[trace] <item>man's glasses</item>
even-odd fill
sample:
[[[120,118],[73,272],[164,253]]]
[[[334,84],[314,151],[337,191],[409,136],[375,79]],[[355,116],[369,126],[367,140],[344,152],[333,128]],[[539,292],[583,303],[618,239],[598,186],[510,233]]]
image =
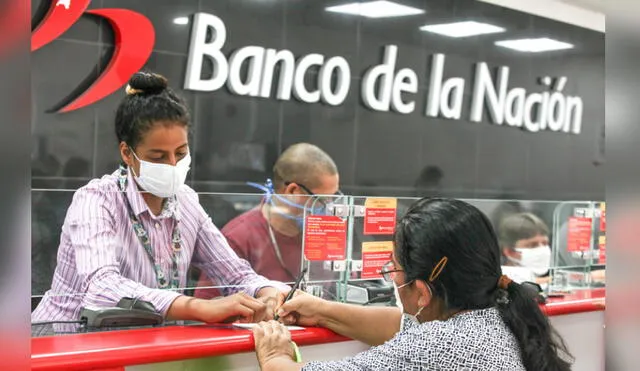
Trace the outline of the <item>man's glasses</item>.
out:
[[[392,282],[394,277],[395,277],[395,273],[399,272],[403,272],[403,270],[395,268],[395,263],[394,265],[393,261],[390,261],[385,264],[384,264],[379,273],[382,275],[383,279],[387,282]]]
[[[304,190],[308,195],[313,197],[317,197],[319,202],[321,202],[325,206],[332,203],[340,203],[342,198],[344,195],[339,189],[333,196],[335,197],[321,197],[317,195],[306,186],[303,184],[295,182],[285,181],[283,185],[287,186],[291,184],[295,184]]]

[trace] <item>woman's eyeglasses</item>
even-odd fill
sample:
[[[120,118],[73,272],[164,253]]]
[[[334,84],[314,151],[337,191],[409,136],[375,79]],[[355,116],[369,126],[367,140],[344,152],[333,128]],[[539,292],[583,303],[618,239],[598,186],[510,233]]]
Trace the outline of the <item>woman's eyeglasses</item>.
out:
[[[399,269],[395,269],[395,264],[392,262],[394,261],[390,261],[385,264],[384,264],[379,273],[382,274],[383,279],[387,282],[392,282],[394,277],[395,277],[395,273],[399,272],[403,272],[403,270]]]

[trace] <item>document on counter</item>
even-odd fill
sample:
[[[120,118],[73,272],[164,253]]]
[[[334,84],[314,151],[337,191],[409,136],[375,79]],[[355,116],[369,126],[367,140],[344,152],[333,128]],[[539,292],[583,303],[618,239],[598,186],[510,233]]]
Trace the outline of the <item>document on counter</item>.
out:
[[[257,323],[233,323],[232,325],[235,327],[246,329],[253,329],[256,325],[257,327]],[[291,331],[299,330],[303,330],[305,329],[304,327],[294,326],[286,326],[287,329]]]

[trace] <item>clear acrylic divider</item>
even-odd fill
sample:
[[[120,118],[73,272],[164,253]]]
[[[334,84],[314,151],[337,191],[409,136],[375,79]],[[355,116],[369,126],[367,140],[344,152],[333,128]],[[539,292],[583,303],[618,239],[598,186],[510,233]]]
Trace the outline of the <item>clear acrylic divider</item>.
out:
[[[356,304],[376,306],[395,305],[395,297],[392,283],[384,280],[380,272],[383,266],[391,260],[394,246],[393,239],[396,224],[411,204],[415,202],[418,198],[374,197],[360,197],[353,197],[353,205],[351,211],[352,223],[348,266],[352,268],[348,279],[343,285],[345,292],[345,301]]]
[[[179,196],[179,209],[183,219],[185,214],[199,214],[202,221],[212,219],[217,235],[209,247],[203,245],[181,253],[179,292],[203,298],[213,298],[242,290],[241,284],[231,285],[222,277],[210,277],[225,274],[220,268],[225,262],[203,259],[196,249],[224,249],[247,261],[246,266],[269,279],[292,284],[306,268],[304,290],[330,300],[370,305],[394,305],[393,286],[381,278],[380,268],[392,258],[394,226],[418,198],[360,197],[340,195],[275,195],[190,192]],[[535,279],[550,284],[550,290],[572,290],[603,285],[606,260],[606,212],[604,202],[547,202],[516,200],[483,200],[465,199],[486,214],[493,224],[502,243],[503,223],[508,217],[520,213],[533,213],[549,228],[548,236],[552,251],[549,276]],[[78,259],[94,259],[98,251],[87,241],[84,247],[70,246],[69,236],[62,233],[65,221],[85,222],[105,220],[112,216],[119,219],[116,228],[130,228],[130,223],[121,192],[99,194],[95,191],[57,190],[34,190],[32,194],[32,311],[46,295],[63,300],[83,302],[85,293],[60,284],[52,286],[54,274],[60,280],[77,268]],[[122,274],[148,287],[159,287],[155,274],[135,277],[141,270],[135,264],[150,264],[150,258],[138,240],[126,242],[115,239],[111,244],[115,261]],[[166,237],[171,235],[169,224],[163,228],[159,218],[147,216],[146,226]],[[169,254],[159,254],[156,263],[168,268],[171,264]],[[138,196],[136,210],[141,213],[148,212],[142,196]],[[85,207],[69,210],[73,200],[86,202]],[[196,236],[184,235],[183,238],[196,240]],[[506,267],[513,263],[505,259],[503,263]]]
[[[220,232],[223,238],[212,246],[201,245],[196,247],[202,249],[212,249],[216,251],[229,249],[256,272],[266,278],[289,283],[293,280],[286,274],[287,270],[297,270],[297,264],[286,258],[283,265],[275,258],[280,249],[284,250],[281,254],[288,256],[295,253],[298,246],[284,241],[280,233],[276,231],[276,246],[268,236],[269,226],[267,220],[269,214],[265,212],[265,196],[261,194],[231,193],[219,193],[199,192],[198,196],[200,204],[215,226]],[[225,277],[221,276],[222,270],[215,269],[226,263],[218,261],[203,261],[197,253],[191,259],[187,275],[187,283],[183,290],[186,295],[207,299],[211,299],[228,295],[244,287],[225,283]]]
[[[553,227],[554,233],[554,245],[557,247],[554,252],[555,263],[551,271],[551,291],[569,291],[604,286],[605,253],[606,248],[604,239],[600,244],[600,236],[604,236],[604,231],[600,231],[600,222],[603,218],[600,206],[603,202],[581,201],[577,202],[565,202],[559,203],[554,211]]]
[[[302,242],[301,270],[306,269],[304,290],[312,294],[329,300],[344,301],[345,297],[340,282],[344,282],[348,276],[351,268],[347,265],[351,230],[349,210],[350,210],[351,197],[340,195],[316,195],[307,198],[305,202],[303,235]]]

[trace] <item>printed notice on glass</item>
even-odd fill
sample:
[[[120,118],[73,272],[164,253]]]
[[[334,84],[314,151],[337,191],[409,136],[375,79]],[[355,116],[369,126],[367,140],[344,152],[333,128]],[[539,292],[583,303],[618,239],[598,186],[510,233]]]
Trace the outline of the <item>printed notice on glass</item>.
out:
[[[367,198],[365,202],[364,233],[366,235],[392,235],[394,232],[396,222],[397,204],[397,199],[393,198]]]
[[[604,203],[603,202],[600,206],[600,232],[606,232],[606,204]]]
[[[599,236],[598,247],[599,258],[598,261],[599,264],[606,264],[606,236]]]
[[[362,249],[363,269],[361,274],[361,278],[380,278],[381,276],[380,271],[385,264],[390,261],[393,250],[393,241],[374,241],[372,242],[362,242]]]
[[[587,251],[590,249],[592,229],[592,219],[587,217],[570,217],[568,224],[567,249],[570,252],[578,252]]]
[[[304,247],[304,255],[307,260],[312,261],[337,260],[344,260],[346,257],[347,226],[346,221],[337,216],[307,216],[305,222]]]

